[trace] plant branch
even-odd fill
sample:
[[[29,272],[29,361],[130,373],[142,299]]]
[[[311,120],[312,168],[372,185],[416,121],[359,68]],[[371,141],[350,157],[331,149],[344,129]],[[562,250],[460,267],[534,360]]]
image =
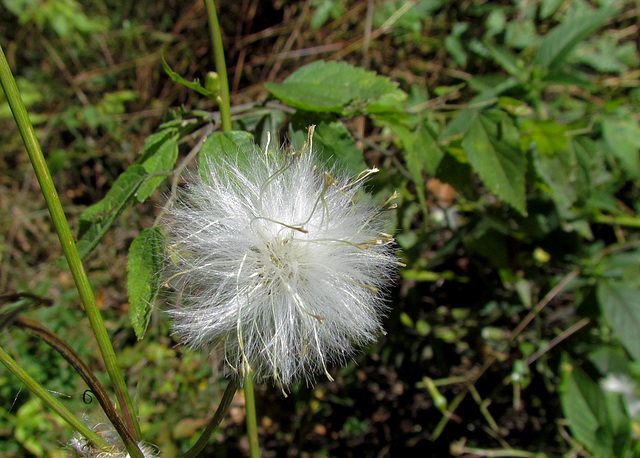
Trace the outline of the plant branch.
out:
[[[244,384],[245,403],[247,432],[249,442],[250,458],[259,458],[260,454],[257,427],[257,420],[253,379],[252,373],[250,369],[247,369]]]
[[[11,372],[22,381],[33,394],[39,398],[51,409],[76,431],[92,442],[97,447],[103,449],[110,447],[103,439],[81,422],[58,401],[54,398],[20,366],[17,362],[0,347],[0,360],[7,368]]]
[[[219,78],[220,86],[219,94],[216,99],[220,108],[222,131],[227,132],[231,131],[230,101],[228,79],[220,26],[218,20],[215,5],[213,0],[205,0],[210,30],[211,40],[213,48],[214,58],[217,73]]]
[[[92,392],[96,397],[103,410],[120,436],[130,456],[138,458],[144,458],[135,440],[118,414],[102,385],[94,374],[73,348],[61,339],[54,333],[37,322],[26,317],[18,316],[13,324],[28,333],[42,340],[53,348],[70,363],[87,384]]]
[[[137,440],[140,436],[140,429],[124,379],[117,362],[115,353],[104,324],[75,243],[50,173],[18,89],[3,50],[0,45],[0,81],[28,154],[51,216],[57,234],[90,323],[116,394],[119,406],[132,433]]]
[[[184,458],[193,458],[197,457],[207,444],[211,436],[219,425],[222,419],[226,414],[230,407],[232,401],[238,388],[239,384],[235,378],[231,378],[229,382],[218,407],[213,417],[194,446],[184,454]]]

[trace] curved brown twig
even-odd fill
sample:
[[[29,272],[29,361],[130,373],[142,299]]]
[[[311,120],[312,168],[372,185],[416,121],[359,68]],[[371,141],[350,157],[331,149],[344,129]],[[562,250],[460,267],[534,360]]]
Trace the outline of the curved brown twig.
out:
[[[6,303],[11,303],[23,299],[28,299],[32,301],[19,307],[14,310],[6,314],[0,316],[0,332],[11,323],[18,314],[28,310],[36,303],[49,307],[53,305],[53,300],[30,293],[24,292],[19,292],[17,293],[8,293],[0,295],[0,311]]]
[[[75,351],[75,350],[51,331],[35,321],[18,315],[14,317],[13,325],[36,337],[38,337],[57,351],[67,360],[83,379],[95,396],[107,416],[122,439],[127,450],[132,450],[132,447],[139,451],[137,444],[132,434],[118,414],[115,408],[102,385],[91,370]],[[139,456],[143,456],[141,452]]]

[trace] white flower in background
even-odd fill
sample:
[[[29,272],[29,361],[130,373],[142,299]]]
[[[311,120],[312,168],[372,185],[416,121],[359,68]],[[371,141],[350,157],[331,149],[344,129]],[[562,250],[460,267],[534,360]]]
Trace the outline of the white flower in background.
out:
[[[640,414],[640,400],[637,394],[637,384],[628,375],[622,374],[610,374],[601,380],[601,386],[605,391],[622,395],[624,397],[629,415],[634,417]]]
[[[257,377],[271,377],[280,386],[287,386],[300,377],[311,379],[315,371],[323,371],[331,379],[327,371],[328,363],[342,362],[359,346],[372,342],[381,330],[381,319],[386,309],[382,293],[391,280],[397,262],[391,236],[383,232],[386,221],[384,209],[373,205],[361,196],[360,187],[373,170],[366,170],[353,180],[337,169],[327,170],[315,162],[311,146],[312,127],[310,138],[301,151],[290,153],[282,151],[254,151],[245,161],[222,159],[206,164],[206,178],[192,177],[165,221],[170,230],[167,253],[166,283],[176,289],[181,305],[169,311],[174,321],[174,330],[190,346],[201,349],[221,345],[230,366],[241,375],[250,370]]]
[[[609,374],[601,381],[601,385],[604,390],[609,392],[631,396],[635,396],[637,386],[635,382],[628,376],[624,374]]]

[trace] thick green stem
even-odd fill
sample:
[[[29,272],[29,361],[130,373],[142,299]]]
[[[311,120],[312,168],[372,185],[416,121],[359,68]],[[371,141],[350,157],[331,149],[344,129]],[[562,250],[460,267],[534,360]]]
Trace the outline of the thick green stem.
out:
[[[19,366],[17,362],[0,347],[0,360],[7,368],[11,372],[23,382],[31,392],[39,398],[51,409],[73,428],[99,448],[106,448],[110,446],[94,432],[81,422],[58,401],[54,398],[37,382],[25,371]]]
[[[0,82],[5,93],[42,191],[56,231],[61,244],[82,302],[105,363],[106,368],[114,388],[119,405],[124,417],[136,440],[140,438],[140,427],[122,374],[118,366],[116,356],[96,303],[95,298],[82,263],[78,255],[77,248],[48,168],[25,107],[23,103],[3,50],[0,45]]]
[[[246,413],[246,421],[250,452],[250,458],[259,458],[260,454],[257,427],[257,419],[255,403],[255,399],[252,373],[248,369],[244,382],[245,405]]]
[[[222,126],[222,131],[227,132],[231,131],[230,99],[227,72],[223,45],[222,40],[221,32],[216,11],[215,5],[213,0],[205,0],[205,4],[207,9],[208,19],[216,69],[219,78],[220,86],[220,93],[217,99],[220,110]]]

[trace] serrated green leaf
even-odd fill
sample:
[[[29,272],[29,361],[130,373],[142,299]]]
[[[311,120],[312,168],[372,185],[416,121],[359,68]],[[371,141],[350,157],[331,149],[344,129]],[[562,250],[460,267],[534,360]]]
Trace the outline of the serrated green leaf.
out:
[[[80,224],[77,247],[81,259],[93,250],[117,218],[127,206],[147,176],[145,169],[140,165],[135,165],[130,167],[118,177],[111,188],[102,200],[86,209],[80,217]]]
[[[396,84],[389,79],[358,67],[354,67],[344,62],[332,62],[316,61],[301,68],[292,74],[280,84],[272,83],[265,83],[265,87],[276,97],[294,107],[309,111],[333,112],[343,114],[351,114],[362,110],[370,103],[385,96],[402,99],[406,98],[406,94],[398,88]]]
[[[570,143],[570,146],[573,151],[577,161],[578,166],[576,172],[578,188],[577,187],[578,194],[587,197],[592,191],[594,184],[600,185],[610,179],[610,174],[607,170],[604,152],[595,141],[586,136],[579,136],[573,138]]]
[[[540,69],[546,71],[551,70],[559,66],[564,61],[566,57],[582,40],[597,30],[610,18],[615,14],[615,10],[607,8],[586,12],[569,18],[546,35],[540,45],[534,59],[534,64]]]
[[[518,58],[505,48],[499,47],[485,41],[483,44],[491,56],[506,72],[515,77],[522,82],[526,81],[528,78],[528,73],[525,69],[523,64],[518,59]]]
[[[536,27],[537,27],[532,18],[525,17],[523,20],[509,21],[505,29],[504,40],[505,45],[517,49],[523,49],[534,48],[541,42],[541,37],[536,32]]]
[[[319,118],[315,113],[303,112],[298,111],[291,119],[292,139],[306,141],[308,126],[315,124],[315,131],[313,139],[314,149],[320,160],[331,164],[337,161],[340,167],[346,166],[349,172],[355,176],[367,168],[362,151],[357,147],[356,143],[348,129],[339,121],[323,117]]]
[[[631,66],[637,66],[639,61],[636,42],[619,43],[619,39],[612,31],[607,33],[590,43],[580,47],[575,54],[576,60],[591,66],[600,73],[621,73],[627,70]]]
[[[425,193],[424,168],[418,152],[415,147],[416,137],[414,132],[406,126],[398,123],[389,123],[388,126],[398,138],[401,144],[405,154],[405,161],[407,169],[410,174],[415,186],[415,190],[422,212],[426,220],[428,217],[428,212]]]
[[[503,116],[495,121],[482,114],[475,117],[463,139],[462,145],[471,166],[478,174],[488,189],[522,214],[526,214],[525,185],[526,159],[524,154],[513,142],[513,137],[517,137],[517,131],[508,117]]]
[[[444,45],[459,66],[466,67],[467,63],[467,54],[462,43],[461,37],[469,29],[469,23],[465,22],[458,22],[453,27],[450,34],[445,38]]]
[[[149,175],[164,172],[169,172],[175,165],[178,155],[177,134],[169,136],[165,136],[162,142],[155,148],[155,152],[141,164]],[[136,194],[136,199],[140,202],[145,201],[151,194],[167,177],[165,176],[151,177],[142,184]]]
[[[627,412],[627,401],[623,396],[613,393],[607,393],[605,399],[607,408],[608,420],[607,425],[604,427],[612,432],[604,435],[605,440],[599,442],[605,446],[600,447],[607,451],[610,456],[625,458],[635,456],[632,445],[634,441],[631,432],[631,421]],[[612,438],[608,442],[608,436]]]
[[[539,152],[545,155],[552,156],[558,152],[567,149],[569,142],[569,137],[567,133],[570,129],[553,121],[538,121],[526,120],[522,125],[521,130],[523,143],[526,149],[530,141],[534,142]]]
[[[601,282],[598,286],[598,301],[603,314],[606,318],[611,328],[630,354],[636,361],[640,361],[640,321],[640,289],[631,284],[624,282]]]
[[[515,116],[529,117],[533,114],[533,110],[526,102],[510,97],[504,96],[498,97],[498,106],[512,115]]]
[[[488,88],[470,100],[469,104],[470,106],[484,104],[496,98],[501,94],[522,84],[515,77],[508,77],[508,78],[492,87]]]
[[[252,152],[255,148],[253,137],[250,133],[243,131],[233,131],[224,133],[218,132],[214,133],[207,138],[203,144],[199,156],[199,173],[203,179],[207,180],[208,175],[212,173],[210,165],[222,159],[226,159],[233,163],[238,162],[239,164],[246,163],[248,153]]]
[[[159,130],[146,138],[145,143],[139,152],[138,163],[141,163],[145,161],[156,152],[159,147],[163,144],[167,137],[178,135],[179,131],[177,125],[173,125],[175,122],[182,123],[182,120],[175,120],[160,126]],[[168,127],[163,128],[166,124]]]
[[[181,76],[170,68],[164,57],[164,53],[161,56],[163,68],[165,72],[173,81],[183,85],[211,99],[215,99],[217,94],[205,88],[201,85],[197,79],[192,82],[188,81]]]
[[[162,267],[164,244],[164,238],[160,228],[144,229],[140,234],[131,244],[128,255],[127,272],[127,290],[129,301],[129,317],[138,340],[142,339],[146,331],[160,286],[160,274]]]
[[[598,370],[601,374],[616,373],[629,373],[631,366],[630,361],[624,350],[619,345],[614,347],[610,346],[601,346],[595,349],[588,354],[588,359]]]
[[[270,136],[271,139],[279,138],[279,129],[288,119],[289,115],[283,111],[270,111],[264,112],[248,113],[236,121],[240,130],[253,133],[256,145],[266,145]]]
[[[563,372],[563,388],[560,394],[560,398],[564,414],[569,422],[569,428],[576,439],[592,450],[599,448],[597,433],[603,434],[603,427],[606,423],[606,405],[604,396],[599,386],[594,382],[569,358],[565,357],[562,364]]]
[[[424,167],[428,174],[435,176],[438,168],[445,154],[437,140],[436,135],[426,122],[423,122],[419,127],[416,133],[416,139],[414,147],[417,152]]]
[[[478,115],[477,111],[470,109],[462,109],[453,117],[439,136],[439,140],[447,143],[466,134],[472,122]]]
[[[314,30],[325,24],[330,18],[335,19],[343,15],[346,11],[344,3],[344,0],[316,0],[311,3],[316,7],[310,22],[311,29]]]
[[[608,151],[618,159],[623,169],[632,177],[640,177],[640,125],[632,119],[619,120],[608,119],[602,122],[602,129],[603,137],[608,147]]]
[[[564,0],[541,0],[541,4],[539,13],[539,17],[541,20],[545,19],[549,17],[557,11],[563,4]]]
[[[533,154],[533,162],[538,175],[549,187],[551,191],[552,197],[560,209],[567,209],[577,200],[578,196],[574,188],[573,184],[576,180],[575,174],[577,163],[571,151],[567,149],[558,152],[552,156],[546,155],[536,150]]]
[[[375,27],[380,27],[394,18],[391,27],[399,32],[420,33],[422,29],[422,23],[426,18],[430,17],[432,12],[438,9],[443,4],[442,0],[418,0],[409,3],[405,0],[391,0],[378,3],[374,11],[373,22]],[[403,13],[398,17],[398,12]]]
[[[604,278],[608,281],[614,281],[626,284],[630,287],[640,288],[640,250],[629,250],[624,252],[614,253],[604,257],[594,266],[593,271],[596,276],[600,278]]]

